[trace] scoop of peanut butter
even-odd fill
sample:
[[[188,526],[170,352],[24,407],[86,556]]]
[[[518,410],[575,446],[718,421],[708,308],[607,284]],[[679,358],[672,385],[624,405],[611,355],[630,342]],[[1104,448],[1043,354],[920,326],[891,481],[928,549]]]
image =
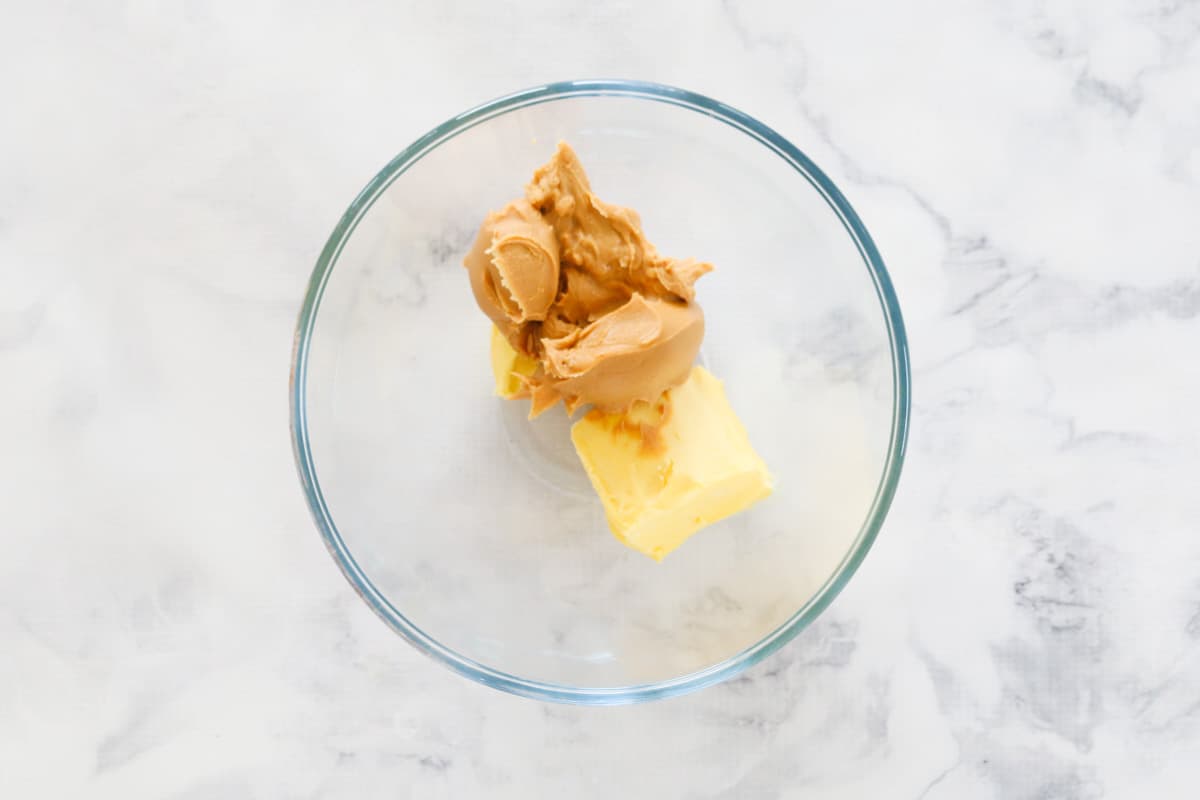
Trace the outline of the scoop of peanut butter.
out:
[[[478,304],[498,326],[504,327],[536,320],[544,320],[557,295],[560,273],[559,249],[554,230],[526,200],[518,200],[488,215],[465,262],[468,267],[472,289]]]
[[[592,193],[586,173],[573,150],[561,141],[552,159],[536,171],[524,197],[487,216],[465,261],[476,302],[516,350],[539,361],[539,369],[526,379],[533,417],[562,400],[570,411],[587,403],[606,411],[624,411],[637,400],[652,401],[687,378],[703,337],[704,318],[694,296],[693,283],[713,267],[692,259],[678,260],[661,256],[645,236],[635,210],[604,203]]]

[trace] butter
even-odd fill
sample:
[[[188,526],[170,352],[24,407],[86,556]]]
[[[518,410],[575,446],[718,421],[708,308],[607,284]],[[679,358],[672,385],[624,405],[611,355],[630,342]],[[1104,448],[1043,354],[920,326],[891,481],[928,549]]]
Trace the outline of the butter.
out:
[[[773,492],[773,479],[748,440],[747,434],[728,402],[720,381],[704,368],[694,366],[685,382],[667,391],[656,403],[637,403],[624,413],[590,412],[572,427],[571,437],[592,484],[602,501],[612,533],[624,544],[659,561],[699,529],[741,511]]]
[[[523,196],[486,216],[463,262],[476,303],[493,324],[490,349],[496,394],[506,399],[529,398],[531,419],[562,401],[569,416],[583,405],[592,409],[572,427],[572,441],[591,482],[602,501],[611,530],[625,544],[659,561],[701,528],[739,512],[772,492],[772,478],[727,401],[721,382],[694,363],[704,335],[704,315],[696,299],[694,283],[713,268],[706,262],[662,256],[648,239],[636,210],[604,202],[594,194],[578,156],[562,141],[551,159],[536,170]]]
[[[491,334],[490,351],[493,374],[495,379],[495,394],[506,399],[512,399],[528,396],[528,389],[519,376],[532,376],[538,367],[537,360],[516,351],[494,325]]]

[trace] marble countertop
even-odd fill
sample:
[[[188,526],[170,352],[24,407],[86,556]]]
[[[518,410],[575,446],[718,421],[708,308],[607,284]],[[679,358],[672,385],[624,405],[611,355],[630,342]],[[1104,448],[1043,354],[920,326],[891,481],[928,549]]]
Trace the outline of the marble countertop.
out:
[[[0,370],[5,376],[0,467],[0,795],[45,798],[774,797],[1042,800],[1189,796],[1200,772],[1200,357],[1200,2],[966,2],[953,3],[562,3],[512,9],[473,3],[22,3],[0,27],[0,75],[6,76],[0,142]],[[730,683],[671,701],[608,710],[544,705],[471,684],[419,655],[390,633],[352,592],[319,544],[298,488],[287,433],[285,394],[294,315],[315,256],[345,204],[397,149],[456,112],[502,93],[554,79],[597,76],[654,79],[720,98],[767,122],[804,149],[845,191],[874,234],[898,288],[912,344],[915,402],[908,462],[890,519],[861,571],[820,621],[782,651]]]

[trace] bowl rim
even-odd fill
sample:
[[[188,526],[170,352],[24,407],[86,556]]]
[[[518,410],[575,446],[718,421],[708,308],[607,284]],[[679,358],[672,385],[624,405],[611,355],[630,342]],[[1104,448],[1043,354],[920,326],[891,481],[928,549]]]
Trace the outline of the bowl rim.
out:
[[[857,570],[878,535],[895,494],[905,456],[910,414],[910,370],[907,339],[896,292],[877,248],[855,210],[831,180],[802,151],[768,126],[732,107],[692,91],[645,81],[600,79],[548,83],[508,94],[458,114],[417,139],[391,160],[354,199],[330,235],[312,271],[295,329],[289,382],[291,439],[295,461],[305,498],[324,543],[351,586],[385,623],[414,647],[463,676],[497,689],[538,700],[591,705],[627,704],[676,696],[716,684],[754,665],[787,643],[824,611]],[[365,213],[389,185],[434,147],[489,119],[525,107],[562,99],[595,96],[622,96],[669,104],[709,116],[746,134],[773,151],[808,180],[837,215],[856,246],[872,278],[888,330],[893,377],[893,412],[887,457],[872,504],[854,542],[832,574],[801,608],[759,641],[727,659],[701,670],[659,682],[613,687],[579,687],[523,678],[494,668],[459,653],[437,641],[404,616],[371,582],[349,551],[326,504],[311,451],[307,426],[307,371],[311,337],[324,289],[343,247]]]

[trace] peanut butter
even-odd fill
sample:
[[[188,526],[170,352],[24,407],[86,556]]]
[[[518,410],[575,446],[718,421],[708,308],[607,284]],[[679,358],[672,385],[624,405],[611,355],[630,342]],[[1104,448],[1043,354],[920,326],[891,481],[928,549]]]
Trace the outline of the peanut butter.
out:
[[[524,197],[487,216],[465,261],[476,302],[517,352],[539,362],[534,374],[523,377],[533,417],[563,399],[569,411],[588,403],[607,413],[625,411],[636,401],[654,401],[666,390],[686,380],[704,335],[704,317],[694,298],[693,282],[713,268],[707,263],[663,257],[646,238],[635,210],[604,203],[592,193],[586,173],[572,149],[561,141],[552,159],[536,171]]]

